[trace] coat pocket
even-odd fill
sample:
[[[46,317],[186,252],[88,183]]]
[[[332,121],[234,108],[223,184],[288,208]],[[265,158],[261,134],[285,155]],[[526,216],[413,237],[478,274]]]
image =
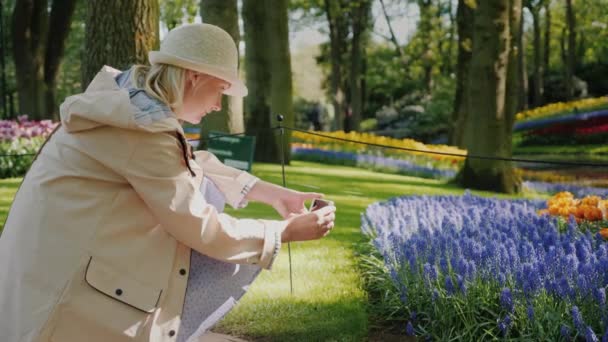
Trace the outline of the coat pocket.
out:
[[[123,274],[117,272],[107,265],[94,259],[91,256],[85,272],[85,280],[91,287],[107,296],[146,313],[152,313],[156,309],[162,294],[162,289],[158,289],[147,286]]]
[[[158,306],[163,289],[143,283],[127,274],[94,257],[90,257],[83,265],[70,282],[66,291],[60,300],[47,328],[50,336],[49,341],[56,342],[86,341],[91,342],[105,342],[109,341],[118,342],[148,341],[154,313]]]

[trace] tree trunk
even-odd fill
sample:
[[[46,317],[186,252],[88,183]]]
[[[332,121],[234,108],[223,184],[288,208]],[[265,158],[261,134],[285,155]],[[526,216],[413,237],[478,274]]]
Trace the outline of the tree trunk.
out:
[[[115,0],[89,0],[86,17],[85,50],[83,64],[83,85],[85,89],[103,65],[108,65],[118,69],[125,69],[134,64],[148,64],[148,51],[159,47],[159,5],[158,0],[133,0],[129,1]]]
[[[468,88],[469,84],[468,80],[469,76],[472,53],[473,41],[473,34],[475,15],[475,10],[470,7],[465,0],[459,0],[458,4],[456,21],[458,34],[458,55],[456,75],[457,80],[457,84],[454,102],[454,111],[452,115],[452,121],[450,129],[450,137],[449,141],[453,145],[463,148],[464,144],[463,138],[468,112]]]
[[[510,10],[509,14],[510,26],[510,41],[509,58],[507,72],[506,94],[505,103],[505,123],[504,127],[505,133],[505,145],[506,155],[510,157],[512,154],[512,130],[517,112],[521,110],[523,106],[521,100],[521,88],[522,84],[521,80],[522,70],[524,66],[520,57],[525,52],[520,49],[521,39],[523,35],[523,21],[522,0],[510,0]],[[518,190],[520,184],[515,184]]]
[[[65,0],[61,1],[52,1],[52,6],[49,25],[44,72],[45,76],[46,94],[46,114],[52,116],[53,119],[58,120],[58,109],[56,106],[56,98],[57,78],[60,65],[64,54],[66,41],[69,33],[72,20],[76,5],[76,0]]]
[[[432,20],[433,16],[432,5],[432,0],[419,0],[417,1],[420,13],[420,18],[418,26],[418,30],[421,35],[421,40],[426,43],[423,47],[422,57],[423,63],[422,63],[424,71],[424,82],[426,94],[431,94],[433,87],[433,79],[432,70],[436,59],[433,55],[433,50],[431,47],[432,44],[436,44],[440,45],[440,42],[433,42],[431,36],[431,32],[433,28]]]
[[[568,33],[567,63],[566,66],[566,88],[568,100],[574,98],[574,75],[576,63],[576,26],[575,15],[573,7],[574,0],[566,0],[566,17]]]
[[[510,30],[510,0],[498,0],[494,1],[479,1],[474,26],[474,38],[468,92],[470,116],[467,120],[464,141],[469,154],[476,155],[510,157],[511,141],[508,126],[512,119],[509,113],[511,106],[506,100],[509,61],[513,58],[510,52],[511,43]],[[467,158],[461,176],[461,182],[465,187],[511,193],[517,190],[513,169],[509,162]]]
[[[342,70],[343,59],[342,57],[344,52],[343,45],[346,38],[346,29],[343,16],[342,0],[324,0],[325,10],[329,26],[330,36],[331,75],[330,86],[330,95],[334,109],[334,130],[342,130],[344,127],[344,110],[345,94],[343,90]]]
[[[209,131],[217,131],[234,134],[244,131],[243,107],[242,105],[243,99],[238,97],[224,96],[222,100],[222,110],[206,116],[202,121],[199,148],[203,149],[206,148]],[[238,17],[237,0],[201,0],[200,7],[201,16],[203,22],[218,26],[227,31],[232,36],[238,48],[240,40],[240,35],[238,23]]]
[[[354,3],[354,7],[352,10],[352,41],[351,50],[350,73],[350,100],[352,111],[352,115],[347,118],[348,128],[350,130],[358,131],[362,120],[363,104],[362,93],[363,95],[363,81],[364,75],[362,72],[363,60],[365,52],[365,34],[368,23],[369,12],[371,9],[371,3],[367,0],[361,0]]]
[[[545,74],[545,80],[549,70],[550,54],[551,30],[551,23],[552,19],[551,14],[551,0],[545,0],[544,4],[545,14],[545,27],[544,38],[543,61],[543,70]]]
[[[512,156],[513,125],[514,125],[517,112],[522,109],[521,96],[521,77],[524,66],[520,63],[523,59],[519,56],[525,52],[519,49],[523,34],[523,21],[522,0],[510,0],[509,15],[510,37],[510,44],[507,71],[504,127],[501,128],[504,130],[504,140],[498,153],[503,153],[507,158]],[[500,191],[511,193],[519,192],[521,189],[521,179],[516,176],[512,162],[502,162],[502,174],[501,178],[502,184]]]
[[[278,114],[284,117],[283,125],[290,127],[294,127],[295,123],[293,108],[293,89],[291,63],[289,45],[288,12],[288,0],[266,0],[266,11],[268,15],[267,34],[267,56],[271,74],[270,100],[271,116],[271,123],[274,128],[279,124],[276,119]],[[285,161],[288,163],[290,159],[290,143],[291,131],[286,130],[284,133],[285,137],[285,143],[284,148],[285,156]],[[279,135],[279,144],[283,143]],[[278,136],[278,131],[272,133]]]
[[[533,100],[533,107],[539,107],[543,102],[543,76],[544,72],[542,68],[542,56],[541,52],[542,46],[541,38],[540,15],[540,5],[530,6],[530,10],[533,18],[533,30],[534,62],[533,75],[534,79]]]
[[[13,43],[13,53],[16,71],[19,111],[19,115],[27,115],[32,119],[41,119],[46,117],[44,66],[48,15],[47,0],[20,0],[15,3],[12,19]]]
[[[270,100],[271,88],[271,67],[268,60],[267,33],[269,22],[269,15],[266,11],[266,0],[243,0],[242,13],[244,25],[246,53],[245,51],[245,60],[246,78],[249,94],[245,100],[246,122],[247,135],[256,135],[255,160],[259,161],[276,163],[280,162],[279,146],[276,132],[270,131],[272,125]]]
[[[523,11],[524,10],[520,11],[521,18],[519,18],[519,28],[518,26],[519,33],[517,36],[517,46],[519,53],[518,52],[519,73],[518,77],[519,87],[519,106],[518,111],[528,109],[529,107],[529,90],[527,68],[526,51],[525,49],[526,45],[525,41],[524,28]]]

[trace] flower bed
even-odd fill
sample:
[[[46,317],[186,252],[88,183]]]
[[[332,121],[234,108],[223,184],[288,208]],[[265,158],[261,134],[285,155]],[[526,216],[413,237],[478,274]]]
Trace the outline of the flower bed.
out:
[[[412,156],[408,159],[401,159],[379,155],[365,154],[361,154],[349,152],[326,150],[313,147],[309,145],[296,144],[292,144],[292,158],[299,160],[311,161],[337,165],[356,166],[376,171],[395,173],[425,178],[438,179],[449,179],[454,177],[457,171],[456,168],[438,168],[431,162]]]
[[[608,96],[604,96],[602,97],[585,99],[568,102],[559,102],[528,110],[516,114],[516,119],[517,123],[522,123],[528,121],[538,120],[538,119],[558,116],[563,115],[567,115],[578,112],[588,112],[608,108]]]
[[[466,155],[466,151],[454,147],[442,145],[426,145],[410,139],[395,139],[371,134],[354,132],[346,133],[340,132],[323,132],[327,137],[322,137],[300,132],[293,132],[292,153],[293,158],[297,159],[344,165],[359,166],[379,171],[393,172],[415,176],[441,179],[452,178],[462,165],[464,158],[452,156],[430,154],[422,152],[399,150],[398,148],[414,149],[422,151],[448,153]],[[386,145],[398,149],[384,148],[365,144]],[[338,139],[347,139],[361,142],[366,144],[342,141]]]
[[[53,130],[58,125],[49,120],[37,121],[28,120],[26,116],[21,116],[16,120],[0,120],[0,178],[18,177],[25,175],[30,166],[35,155],[44,142],[46,138]]]
[[[597,339],[596,333],[604,336],[608,323],[605,288],[608,283],[608,246],[600,234],[580,230],[578,223],[547,215],[539,215],[538,211],[546,207],[542,201],[517,200],[502,200],[478,197],[467,193],[463,196],[444,196],[434,197],[420,196],[402,197],[371,205],[362,216],[362,231],[371,237],[384,262],[384,267],[393,284],[392,293],[385,293],[383,299],[399,298],[399,312],[406,332],[435,340],[456,340],[475,341],[505,337],[523,340],[569,340],[581,337]]]

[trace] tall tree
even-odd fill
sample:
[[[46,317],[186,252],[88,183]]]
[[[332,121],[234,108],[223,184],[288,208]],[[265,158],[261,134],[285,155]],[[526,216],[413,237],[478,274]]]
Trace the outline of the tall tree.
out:
[[[64,52],[66,39],[68,35],[72,16],[76,5],[76,0],[53,1],[49,12],[48,0],[17,0],[14,7],[12,20],[13,42],[13,54],[16,68],[17,88],[19,99],[19,110],[21,114],[27,114],[34,119],[51,118],[55,110],[55,94],[57,75]]]
[[[255,158],[259,161],[276,163],[280,161],[280,142],[277,132],[270,130],[276,123],[275,114],[282,114],[286,117],[285,124],[291,125],[293,118],[291,114],[291,98],[285,99],[280,98],[281,94],[291,97],[291,81],[286,73],[291,73],[286,69],[289,64],[288,48],[286,25],[287,18],[282,18],[282,14],[287,15],[285,0],[279,2],[272,0],[244,0],[242,10],[245,33],[245,63],[247,84],[249,89],[249,95],[245,100],[246,118],[246,130],[249,135],[257,136]],[[287,88],[287,91],[280,89],[281,85]],[[272,66],[272,63],[280,64]],[[282,23],[276,22],[286,20]]]
[[[543,66],[542,50],[543,46],[542,44],[541,21],[541,11],[544,6],[544,0],[525,0],[525,5],[532,15],[533,21],[533,51],[534,55],[533,76],[534,80],[533,95],[533,106],[536,107],[540,106],[543,102],[544,84],[543,77],[544,73]]]
[[[423,44],[421,45],[422,51],[421,55],[424,72],[424,84],[426,93],[431,94],[433,87],[433,66],[435,65],[437,58],[435,55],[437,48],[440,44],[440,42],[435,41],[432,36],[432,31],[435,25],[439,24],[440,22],[434,20],[436,17],[437,7],[432,0],[417,0],[420,13],[420,17],[418,25],[418,32],[420,33]]]
[[[350,86],[350,108],[351,106],[350,116],[346,118],[345,125],[346,131],[355,130],[359,130],[359,125],[362,118],[363,106],[364,79],[363,66],[366,42],[366,32],[369,25],[369,20],[371,9],[371,1],[367,0],[358,0],[351,3],[351,20],[352,30],[350,68],[349,80]]]
[[[469,154],[476,155],[510,157],[511,144],[510,133],[513,113],[506,94],[511,95],[509,84],[509,64],[513,59],[511,52],[511,6],[516,5],[514,0],[479,1],[474,25],[473,46],[469,83],[468,99],[470,115],[467,119],[464,141]],[[512,193],[518,189],[512,166],[509,162],[494,160],[467,158],[459,180],[466,187]]]
[[[566,61],[567,61],[565,70],[566,72],[566,90],[568,98],[570,99],[574,97],[574,77],[576,62],[576,21],[575,14],[573,6],[574,0],[566,0],[566,16],[568,40],[567,57]]]
[[[329,27],[330,43],[330,61],[331,66],[330,79],[330,98],[332,99],[334,110],[334,129],[339,130],[344,128],[346,93],[342,77],[344,68],[343,57],[347,50],[346,43],[348,32],[348,22],[345,14],[347,4],[345,0],[324,0],[325,13]]]
[[[243,105],[243,99],[238,97],[224,96],[222,100],[222,110],[218,112],[206,116],[201,123],[201,139],[200,148],[206,148],[206,140],[210,131],[218,131],[228,133],[238,133],[244,131]],[[215,25],[221,27],[229,33],[238,47],[241,38],[239,29],[238,18],[237,0],[201,0],[200,7],[201,16],[203,22]]]
[[[147,64],[148,51],[159,47],[159,5],[158,0],[133,0],[129,1],[115,0],[88,0],[86,27],[85,50],[83,62],[83,87],[86,88],[90,82],[103,65],[108,65],[123,70],[133,64]]]
[[[270,83],[271,81],[270,96],[271,122],[273,126],[277,126],[276,115],[283,115],[284,119],[283,124],[293,128],[295,121],[293,109],[293,91],[291,61],[289,45],[288,10],[288,0],[266,0],[266,11],[269,17],[269,22],[267,28],[267,40],[268,44],[267,57],[271,72]],[[289,163],[291,153],[290,152],[289,143],[284,147],[285,159]],[[290,141],[291,131],[285,131],[286,142]]]
[[[551,49],[550,50],[551,42],[551,29],[552,21],[551,0],[544,0],[544,6],[545,16],[544,14],[545,22],[544,20],[545,26],[544,31],[543,68],[545,75],[544,79],[545,79],[549,69],[549,65]]]
[[[464,143],[463,138],[466,125],[469,106],[468,107],[469,95],[468,97],[469,77],[472,56],[473,40],[473,34],[476,4],[474,2],[463,0],[458,1],[456,24],[457,22],[458,46],[458,55],[456,75],[457,80],[452,119],[452,123],[450,129],[450,143],[455,146],[464,147]]]

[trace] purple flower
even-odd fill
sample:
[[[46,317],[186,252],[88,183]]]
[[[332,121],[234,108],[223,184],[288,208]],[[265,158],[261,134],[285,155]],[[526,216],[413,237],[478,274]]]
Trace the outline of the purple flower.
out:
[[[499,322],[498,326],[500,331],[501,331],[502,336],[506,336],[511,325],[511,318],[508,314],[503,320]]]
[[[527,316],[530,321],[533,321],[534,319],[534,309],[532,305],[529,305],[527,309]]]
[[[448,294],[450,295],[454,293],[454,285],[451,277],[450,276],[446,276],[445,281],[445,287]]]
[[[604,286],[599,288],[595,289],[595,296],[601,308],[604,308],[606,305],[606,294]]]
[[[573,319],[574,326],[580,331],[583,331],[585,327],[585,324],[579,309],[577,306],[573,306],[571,311]]]
[[[599,340],[593,330],[590,326],[587,326],[585,332],[585,334],[586,342],[599,342]]]
[[[500,295],[500,303],[503,308],[509,312],[513,312],[514,310],[514,304],[512,299],[511,290],[508,288],[503,288]]]
[[[564,338],[568,340],[570,339],[570,333],[571,335],[570,329],[568,326],[564,325],[562,325],[560,329],[560,335]]]
[[[406,335],[409,336],[415,336],[415,330],[411,322],[408,322],[406,326]]]

